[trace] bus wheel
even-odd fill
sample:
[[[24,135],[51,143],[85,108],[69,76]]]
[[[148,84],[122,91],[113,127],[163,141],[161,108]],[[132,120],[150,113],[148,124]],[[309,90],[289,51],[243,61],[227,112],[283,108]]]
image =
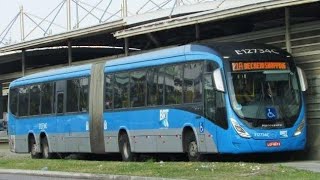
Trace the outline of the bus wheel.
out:
[[[31,158],[34,159],[40,159],[42,156],[42,154],[37,152],[36,149],[37,151],[37,145],[35,140],[34,139],[33,137],[31,140],[30,138],[30,150]]]
[[[200,161],[202,159],[202,155],[198,152],[198,147],[195,135],[192,133],[193,134],[189,134],[186,138],[187,146],[187,153],[189,161]]]
[[[134,153],[131,152],[131,149],[129,139],[127,134],[125,133],[123,134],[121,134],[119,140],[119,147],[123,162],[124,161],[133,161],[134,159]]]
[[[49,147],[48,142],[46,137],[44,137],[43,139],[42,137],[41,143],[42,157],[45,159],[51,159],[52,157],[52,153],[49,152]]]

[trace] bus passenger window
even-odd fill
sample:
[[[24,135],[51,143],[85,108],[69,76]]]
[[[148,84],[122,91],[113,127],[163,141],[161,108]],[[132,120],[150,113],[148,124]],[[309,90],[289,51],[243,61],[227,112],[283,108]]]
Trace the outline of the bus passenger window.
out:
[[[79,92],[79,81],[78,79],[74,79],[72,80],[67,80],[67,112],[78,112],[79,108],[78,107],[79,95],[78,90]]]
[[[205,73],[204,76],[204,97],[205,117],[211,120],[214,120],[215,118],[216,100],[215,91],[213,85],[212,73]]]
[[[40,113],[40,85],[34,85],[30,87],[30,115],[39,115]]]
[[[148,106],[158,105],[162,105],[163,103],[163,98],[164,78],[163,74],[161,74],[158,68],[152,68],[148,70],[147,79],[147,102]]]
[[[105,87],[106,85],[105,90],[105,109],[112,109],[113,107],[113,75],[111,74],[107,74],[105,80],[106,82]]]
[[[21,87],[20,89],[19,87],[19,116],[28,116],[29,114],[29,88],[25,87]]]
[[[87,78],[83,78],[81,79],[80,80],[80,93],[79,102],[80,100],[79,105],[80,107],[79,108],[80,112],[87,112],[88,110],[88,106],[89,90],[89,79]]]
[[[62,93],[58,93],[57,98],[57,113],[59,113],[59,114],[64,112],[64,94]]]
[[[201,77],[202,71],[202,62],[199,62],[195,63],[189,63],[184,65],[184,102],[187,103],[192,103],[201,102],[202,98],[202,75]]]
[[[43,83],[45,84],[41,84],[41,114],[51,114],[53,111],[53,102],[54,96],[53,87],[53,83]]]
[[[130,101],[131,107],[140,107],[145,105],[145,101],[146,87],[145,88],[146,72],[144,71],[134,71],[136,72],[132,72],[130,76]]]
[[[181,104],[182,102],[182,74],[183,70],[182,69],[182,65],[175,65],[171,66],[165,67],[164,74],[165,72],[165,103],[166,105],[173,104]]]
[[[18,89],[16,88],[12,89],[10,89],[10,110],[12,114],[17,116],[19,114],[17,114],[18,98]]]
[[[127,108],[129,104],[129,73],[117,73],[119,74],[115,74],[114,91],[114,108]]]

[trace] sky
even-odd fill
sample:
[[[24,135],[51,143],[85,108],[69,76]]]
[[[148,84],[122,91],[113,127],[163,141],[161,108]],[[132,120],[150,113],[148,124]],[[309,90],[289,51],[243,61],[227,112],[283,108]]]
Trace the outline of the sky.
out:
[[[0,0],[0,32],[1,34],[8,25],[20,11],[20,7],[23,6],[24,10],[33,14],[36,14],[40,16],[46,16],[51,9],[59,3],[59,0]],[[11,37],[16,38],[21,36],[19,34],[17,37],[17,32],[20,28],[19,27],[19,20],[17,20],[13,26],[12,29],[13,31],[8,33],[7,37],[6,35],[6,39],[7,39]],[[4,34],[0,37],[2,39]]]
[[[57,13],[60,7],[59,4],[65,0],[0,0],[0,46],[16,43],[21,41],[21,36],[20,19],[19,16],[8,32],[5,29],[20,11],[20,7],[23,7],[23,12],[27,15],[24,15],[24,36],[25,40],[29,40],[44,37],[44,35],[56,34],[67,31],[67,7],[65,3],[61,8],[61,12]],[[105,21],[111,21],[121,19],[121,6],[122,0],[76,0],[80,2],[80,5],[89,11],[100,2],[98,6],[99,8],[92,11],[94,16],[90,15],[82,8],[78,5],[78,11],[76,11],[76,5],[75,0],[71,0],[71,29],[77,29],[77,22],[79,22],[79,28],[98,24]],[[128,6],[129,16],[137,14],[142,14],[157,6],[148,0],[127,0]],[[166,4],[166,7],[172,7],[177,0],[153,0],[153,2]],[[47,18],[48,22],[43,21],[40,28],[34,23],[40,23],[42,20],[37,17],[44,18],[50,14],[55,8],[55,11]],[[199,0],[188,0],[188,2],[196,2]],[[108,7],[107,14],[103,11]],[[49,23],[55,18],[54,24]],[[209,2],[214,0],[205,0]]]
[[[53,20],[59,9],[58,5],[64,0],[0,0],[0,33],[3,33],[0,37],[0,42],[6,33],[5,29],[8,25],[15,17],[20,11],[20,7],[23,7],[24,12],[28,15],[24,15],[24,23],[25,25],[24,32],[26,40],[35,38],[39,37],[43,37],[45,31],[48,34],[55,34],[61,32],[67,31],[67,17],[66,19],[67,9],[66,4],[63,5],[54,22],[50,27],[50,22],[43,22],[41,26],[43,30],[39,28],[33,29],[37,26],[33,21],[38,23],[42,20],[36,17],[44,18],[52,11],[56,8],[56,9],[48,18],[48,20]],[[110,0],[80,0],[88,5],[84,4],[81,5],[90,11],[93,8],[89,6],[94,6],[101,1],[101,3],[99,6],[100,10],[94,10],[93,12],[98,19],[90,15],[86,16],[87,12],[85,10],[78,6],[79,22],[81,20],[80,27],[84,27],[100,23],[99,22],[99,18],[101,18],[103,14],[104,10],[109,4]],[[20,25],[20,19],[18,18],[15,22],[10,30],[5,37],[4,42],[14,43],[21,40]],[[121,5],[121,0],[113,0],[108,9],[108,13],[103,16],[102,21],[106,20],[108,18],[113,14],[118,13],[112,19],[120,18],[120,12],[119,12]],[[76,27],[77,22],[76,9],[76,5],[72,0],[71,2],[72,30]]]

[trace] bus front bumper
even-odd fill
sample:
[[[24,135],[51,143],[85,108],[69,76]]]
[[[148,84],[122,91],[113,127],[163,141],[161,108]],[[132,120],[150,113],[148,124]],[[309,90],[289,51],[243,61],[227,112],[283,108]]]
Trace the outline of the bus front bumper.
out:
[[[291,151],[295,151],[304,150],[306,143],[306,137],[304,133],[296,137],[292,137],[275,139],[257,139],[249,138],[249,139],[238,137],[233,138],[232,143],[229,147],[229,150],[225,149],[223,150],[225,151],[220,153],[224,153],[238,154],[243,153],[265,153],[278,152]]]

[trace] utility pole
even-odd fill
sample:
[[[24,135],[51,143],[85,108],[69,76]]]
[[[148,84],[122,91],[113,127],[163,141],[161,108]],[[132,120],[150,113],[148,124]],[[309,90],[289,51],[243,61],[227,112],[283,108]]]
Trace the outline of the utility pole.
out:
[[[23,6],[20,6],[20,29],[21,37],[21,41],[24,41],[25,40],[24,29],[24,17]]]

